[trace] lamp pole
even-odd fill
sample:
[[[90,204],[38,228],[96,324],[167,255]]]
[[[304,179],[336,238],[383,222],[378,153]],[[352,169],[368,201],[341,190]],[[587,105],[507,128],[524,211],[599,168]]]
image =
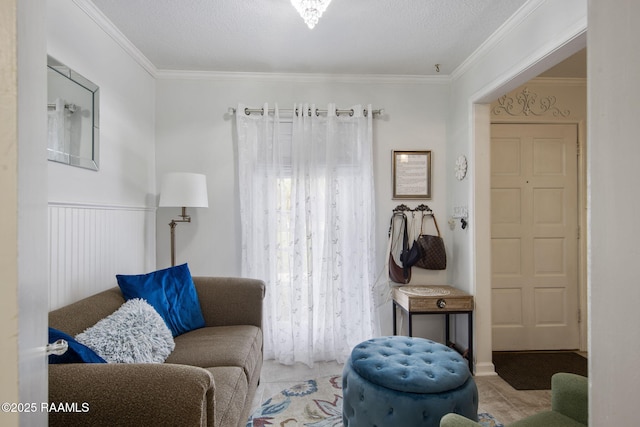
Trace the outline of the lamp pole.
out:
[[[182,222],[191,222],[190,216],[186,214],[186,207],[182,207],[182,212],[179,219],[172,219],[169,224],[170,228],[171,248],[171,266],[175,266],[175,230],[177,223]]]

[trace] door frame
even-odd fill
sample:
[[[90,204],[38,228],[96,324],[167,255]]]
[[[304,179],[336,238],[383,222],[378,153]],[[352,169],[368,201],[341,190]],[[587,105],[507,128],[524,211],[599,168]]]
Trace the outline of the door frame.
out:
[[[586,121],[582,119],[572,120],[550,121],[542,117],[533,117],[528,120],[509,121],[505,120],[490,120],[489,128],[494,124],[533,125],[572,125],[577,127],[577,201],[579,236],[578,243],[578,269],[577,273],[578,285],[578,306],[579,350],[586,353],[588,344],[587,317],[588,313],[587,294],[587,200],[586,135]],[[491,204],[489,198],[488,209],[489,220],[491,220]],[[491,155],[490,142],[489,140],[488,153],[490,159]],[[491,170],[489,168],[489,186]],[[491,281],[488,288],[491,293]],[[491,251],[490,243],[487,248]]]

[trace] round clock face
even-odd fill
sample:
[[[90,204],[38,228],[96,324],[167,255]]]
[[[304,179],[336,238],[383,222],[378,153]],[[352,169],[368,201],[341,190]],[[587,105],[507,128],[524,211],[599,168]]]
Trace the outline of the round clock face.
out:
[[[467,161],[466,156],[462,155],[457,158],[455,166],[455,171],[456,177],[458,180],[462,180],[466,175],[467,169]]]

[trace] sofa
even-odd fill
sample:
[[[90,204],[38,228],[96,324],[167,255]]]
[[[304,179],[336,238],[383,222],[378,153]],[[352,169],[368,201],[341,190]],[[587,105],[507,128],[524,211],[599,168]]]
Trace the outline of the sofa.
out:
[[[588,378],[570,373],[557,373],[552,376],[552,395],[551,410],[541,412],[508,425],[508,427],[583,427],[588,425]],[[440,427],[479,427],[480,424],[456,414],[451,413],[444,416],[440,423]]]
[[[242,278],[192,277],[206,326],[175,337],[175,348],[163,363],[73,363],[49,365],[49,402],[55,407],[64,409],[49,412],[49,426],[220,426],[225,427],[246,425],[260,377],[262,362],[262,304],[266,288],[262,281]],[[117,310],[126,302],[119,288],[115,287],[48,313],[50,326],[75,336]]]

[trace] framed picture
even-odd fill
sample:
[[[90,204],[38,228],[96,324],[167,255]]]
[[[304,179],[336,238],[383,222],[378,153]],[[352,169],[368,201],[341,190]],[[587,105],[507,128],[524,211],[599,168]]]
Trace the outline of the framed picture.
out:
[[[393,195],[393,199],[431,199],[431,151],[400,151],[392,150],[392,157]]]

